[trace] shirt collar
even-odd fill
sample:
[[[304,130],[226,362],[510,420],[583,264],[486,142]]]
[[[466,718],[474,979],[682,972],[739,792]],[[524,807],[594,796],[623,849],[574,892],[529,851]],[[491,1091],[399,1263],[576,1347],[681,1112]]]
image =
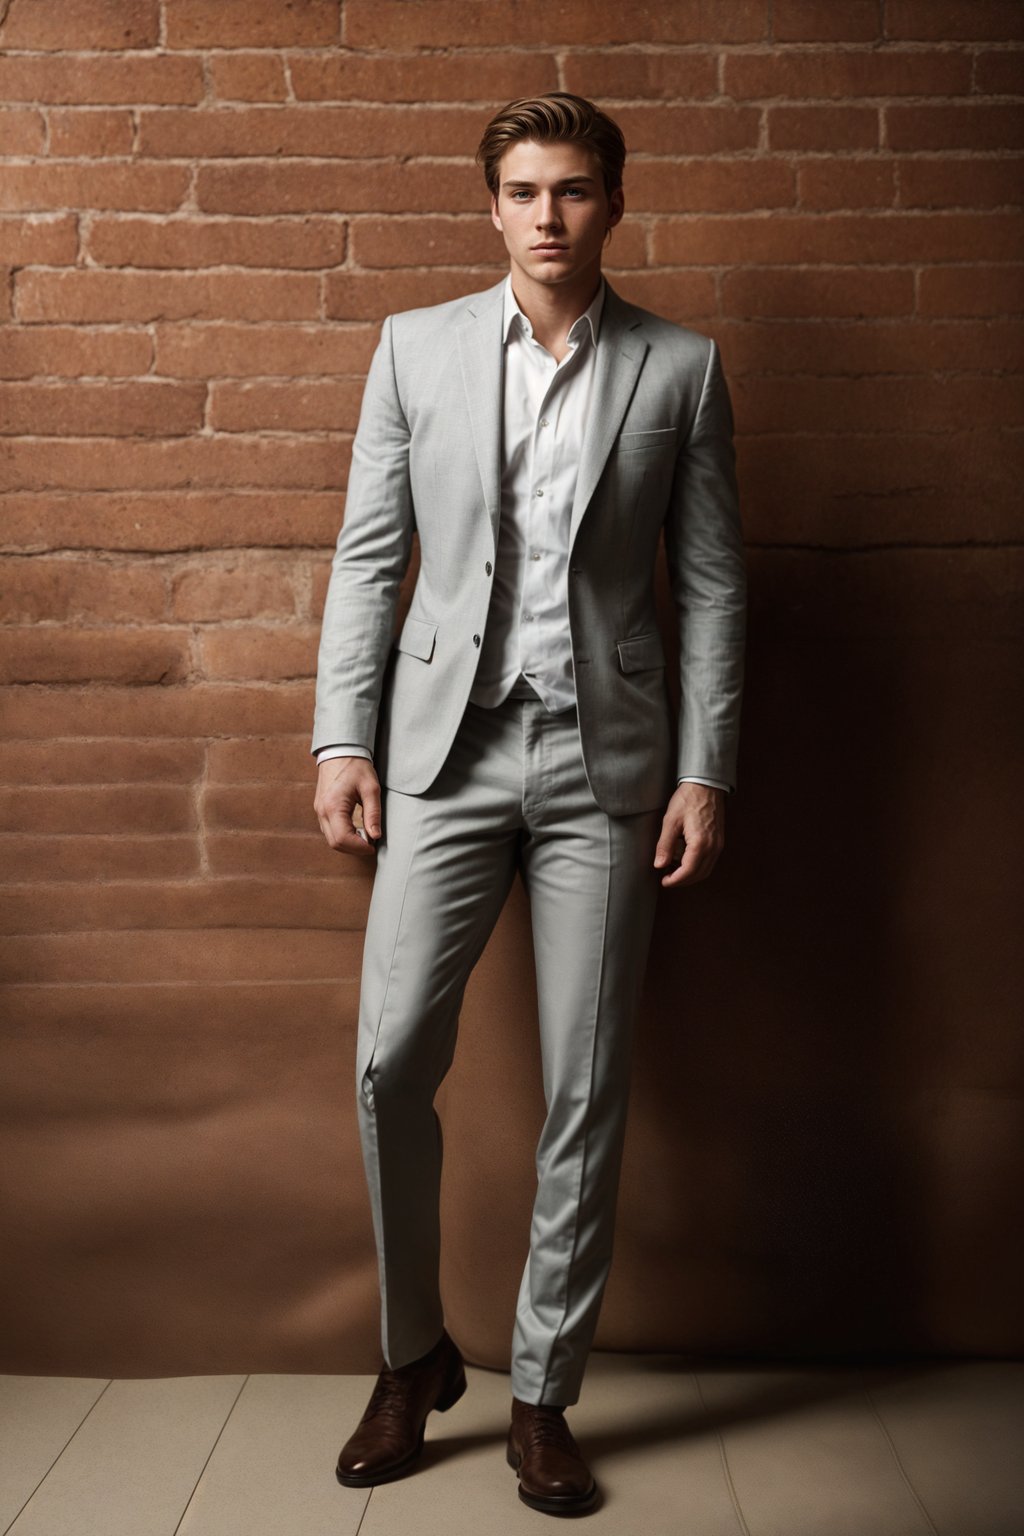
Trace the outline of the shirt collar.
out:
[[[571,326],[567,336],[568,341],[577,342],[585,325],[589,326],[592,341],[596,345],[598,338],[607,284],[602,276],[597,293],[585,312]],[[525,334],[532,335],[532,328],[515,299],[510,274],[505,278],[502,340],[507,343],[513,321],[517,318]]]

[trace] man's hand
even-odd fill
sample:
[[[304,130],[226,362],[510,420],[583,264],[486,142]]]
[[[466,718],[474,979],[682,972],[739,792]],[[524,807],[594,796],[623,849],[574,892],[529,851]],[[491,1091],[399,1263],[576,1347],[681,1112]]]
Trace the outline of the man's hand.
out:
[[[327,842],[334,850],[372,856],[376,851],[376,841],[381,836],[381,795],[379,781],[372,763],[367,758],[347,755],[329,759],[319,765],[314,807]],[[353,810],[357,804],[361,806],[363,827],[368,837],[363,837],[353,821]]]
[[[693,782],[680,783],[667,806],[654,860],[655,868],[663,868],[681,856],[677,869],[661,878],[663,887],[694,883],[707,877],[711,872],[724,846],[725,790]]]

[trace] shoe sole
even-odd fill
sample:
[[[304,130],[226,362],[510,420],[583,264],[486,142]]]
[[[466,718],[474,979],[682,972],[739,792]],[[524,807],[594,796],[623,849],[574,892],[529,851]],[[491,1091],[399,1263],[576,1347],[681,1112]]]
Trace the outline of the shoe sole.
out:
[[[593,1507],[598,1495],[598,1487],[596,1481],[592,1482],[590,1489],[582,1495],[571,1495],[561,1496],[532,1494],[523,1488],[521,1481],[518,1483],[518,1495],[520,1500],[535,1510],[549,1514],[569,1516],[587,1512]],[[518,1480],[521,1458],[516,1457],[511,1449],[507,1449],[506,1458],[509,1465],[517,1474]]]
[[[425,1421],[420,1430],[418,1442],[412,1452],[400,1461],[367,1473],[344,1473],[338,1465],[335,1470],[337,1480],[344,1486],[359,1488],[372,1486],[399,1478],[414,1465],[421,1455],[424,1443]],[[441,1394],[431,1411],[446,1412],[460,1399],[467,1389],[467,1383],[464,1365],[460,1365],[458,1373],[450,1388]]]

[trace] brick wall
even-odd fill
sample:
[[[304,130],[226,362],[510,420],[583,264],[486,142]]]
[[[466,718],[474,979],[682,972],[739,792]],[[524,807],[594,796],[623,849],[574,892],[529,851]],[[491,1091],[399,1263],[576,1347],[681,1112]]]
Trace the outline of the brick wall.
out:
[[[834,829],[823,776],[847,785],[848,837],[882,839],[931,785],[919,846],[950,835],[956,890],[975,890],[998,929],[1003,899],[974,851],[1006,789],[1007,719],[991,674],[1004,675],[1020,544],[1022,10],[1010,0],[429,1],[10,0],[0,7],[0,464],[3,478],[4,900],[15,1151],[66,1269],[100,1292],[141,1250],[166,1272],[163,1229],[194,1288],[168,1283],[163,1316],[213,1366],[252,1342],[246,1318],[210,1321],[209,1277],[222,1263],[257,1304],[330,1274],[329,1300],[282,1326],[274,1360],[301,1364],[327,1340],[358,1355],[376,1300],[367,1213],[358,1190],[344,1232],[330,1202],[358,1159],[352,1123],[343,1123],[368,872],[326,849],[312,810],[311,732],[316,640],[363,379],[384,313],[487,287],[505,268],[472,152],[488,115],[509,97],[559,86],[593,96],[615,113],[627,136],[626,221],[615,231],[606,270],[624,296],[717,337],[733,392],[752,585],[751,689],[731,859],[720,896],[760,923],[773,887],[752,865],[778,869],[802,837],[809,797]],[[290,1235],[262,1280],[247,1257],[210,1256],[226,1201],[259,1233],[269,1208]],[[978,625],[995,650],[960,682],[969,715],[936,737],[953,706],[942,663]],[[128,1320],[114,1371],[141,1357],[158,1370],[184,1356],[146,1354],[146,1307]],[[70,1321],[49,1346],[30,1329],[29,1360],[94,1360]],[[110,1255],[97,1260],[62,1202],[70,1180]],[[819,869],[805,835],[794,899],[820,911]],[[252,1158],[269,1140],[291,1177],[269,1191]],[[944,815],[941,766],[958,770],[957,814]],[[153,1216],[126,1237],[121,1212],[136,1201]],[[943,949],[939,906],[925,922],[929,957]],[[804,669],[808,656],[840,658],[817,686]]]

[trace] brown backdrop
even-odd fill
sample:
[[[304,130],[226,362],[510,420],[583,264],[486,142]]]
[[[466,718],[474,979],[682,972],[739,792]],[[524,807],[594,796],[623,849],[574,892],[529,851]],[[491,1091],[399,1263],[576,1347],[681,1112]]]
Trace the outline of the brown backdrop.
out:
[[[680,0],[675,5],[523,0],[519,4],[169,0],[14,0],[0,9],[2,177],[0,323],[3,508],[5,968],[3,1114],[6,1370],[120,1375],[249,1370],[374,1370],[378,1362],[376,1263],[354,1118],[353,1037],[369,872],[326,849],[315,819],[310,743],[316,639],[363,377],[385,312],[489,286],[504,268],[471,150],[489,113],[512,96],[562,85],[607,103],[628,136],[627,215],[611,246],[609,276],[624,295],[716,336],[733,390],[751,578],[751,633],[739,789],[728,810],[728,849],[711,882],[663,897],[641,1023],[616,1253],[598,1345],[756,1354],[885,1349],[1003,1354],[1020,1351],[1021,1038],[1015,948],[1021,864],[1012,839],[1022,780],[1018,697],[1021,437],[1020,7],[997,0]],[[524,895],[517,889],[469,989],[456,1065],[441,1091],[446,1147],[444,1287],[452,1330],[475,1361],[507,1366],[516,1286],[525,1256],[541,1103]]]

